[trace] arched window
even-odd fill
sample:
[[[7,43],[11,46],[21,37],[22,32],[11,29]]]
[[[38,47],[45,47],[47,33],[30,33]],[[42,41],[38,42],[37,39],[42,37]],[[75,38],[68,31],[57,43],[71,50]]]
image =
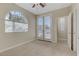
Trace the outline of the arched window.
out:
[[[24,15],[20,12],[18,11],[11,11],[6,15],[5,20],[5,32],[24,32],[28,31],[28,22]]]

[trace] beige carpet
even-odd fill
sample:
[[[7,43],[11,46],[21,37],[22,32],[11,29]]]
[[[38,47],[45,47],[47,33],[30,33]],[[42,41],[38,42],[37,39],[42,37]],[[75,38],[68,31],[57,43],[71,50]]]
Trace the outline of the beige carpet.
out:
[[[59,42],[57,43],[59,44],[55,44],[51,42],[42,41],[36,40],[34,41],[33,41],[27,44],[25,44],[16,48],[11,49],[2,53],[0,53],[1,56],[75,56],[76,54],[77,53],[73,52],[69,49],[68,48],[68,47],[66,42],[61,42],[63,41]]]

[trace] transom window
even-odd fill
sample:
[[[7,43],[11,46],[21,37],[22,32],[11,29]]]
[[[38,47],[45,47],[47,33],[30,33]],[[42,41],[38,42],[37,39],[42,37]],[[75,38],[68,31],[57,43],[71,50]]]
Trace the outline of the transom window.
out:
[[[27,32],[28,30],[28,24],[27,20],[23,14],[19,11],[11,11],[6,15],[5,20],[5,32]]]

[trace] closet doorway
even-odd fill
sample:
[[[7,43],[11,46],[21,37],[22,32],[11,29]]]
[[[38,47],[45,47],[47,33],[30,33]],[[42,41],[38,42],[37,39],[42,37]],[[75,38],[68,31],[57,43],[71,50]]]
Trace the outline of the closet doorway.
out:
[[[63,17],[59,17],[58,20],[58,25],[57,34],[58,42],[63,41],[61,42],[66,42],[66,44],[68,39],[67,36],[68,36],[67,33],[68,29],[67,31],[67,25],[68,27],[67,22],[67,16],[61,16]]]

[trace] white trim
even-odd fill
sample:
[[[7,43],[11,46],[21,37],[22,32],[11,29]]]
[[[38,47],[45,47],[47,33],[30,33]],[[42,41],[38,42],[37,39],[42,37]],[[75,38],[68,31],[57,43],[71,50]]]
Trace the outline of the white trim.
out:
[[[17,47],[28,43],[34,40],[33,38],[32,40],[31,40],[24,42],[20,43],[16,45],[14,45],[10,47],[8,47],[5,49],[0,50],[0,53],[4,52]]]

